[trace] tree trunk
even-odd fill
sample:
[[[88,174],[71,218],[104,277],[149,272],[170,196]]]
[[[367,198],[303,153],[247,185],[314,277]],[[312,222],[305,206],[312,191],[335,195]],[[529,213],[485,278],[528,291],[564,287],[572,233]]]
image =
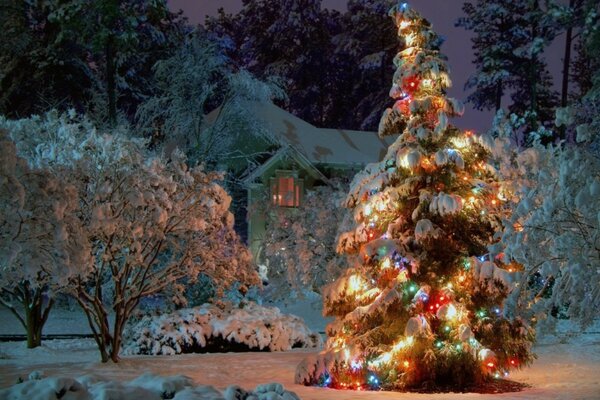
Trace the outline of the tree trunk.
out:
[[[36,311],[35,307],[32,309],[25,304],[25,310],[27,326],[26,332],[27,334],[27,348],[33,348],[37,347],[41,345],[41,341],[40,330],[36,322]]]
[[[43,290],[39,288],[32,291],[27,284],[22,288],[25,295],[22,302],[25,312],[27,343],[27,348],[34,348],[41,345],[42,332],[44,324],[47,320],[50,311],[53,305],[53,300],[50,299],[45,309],[43,305]]]
[[[531,54],[529,69],[530,105],[529,110],[531,114],[528,119],[530,124],[529,129],[534,132],[538,127],[538,117],[537,119],[538,106],[537,101],[538,61],[537,55]],[[538,37],[538,21],[534,19],[531,28],[531,33],[532,43]],[[533,0],[531,8],[531,11],[534,12],[539,9],[539,4],[538,0]],[[530,144],[530,139],[528,136],[525,141]]]
[[[501,108],[502,97],[503,97],[502,81],[498,81],[497,84],[496,90],[495,107],[495,111],[498,112]]]
[[[108,108],[108,114],[109,124],[113,127],[116,123],[116,92],[115,73],[116,75],[115,66],[115,59],[114,38],[112,34],[108,36],[105,49],[106,65],[106,78],[107,86]]]
[[[573,26],[570,24],[566,31],[565,48],[563,63],[562,79],[561,102],[561,107],[566,107],[568,100],[569,75],[571,55],[572,39]],[[569,7],[572,11],[575,5],[575,0],[570,0]]]
[[[571,22],[568,27],[566,31],[565,46],[565,51],[563,61],[562,81],[561,98],[561,107],[566,107],[568,103],[569,79],[570,68],[571,58],[571,53],[573,34],[573,26]],[[565,138],[566,131],[566,127],[564,125],[559,128],[559,137],[561,140]],[[569,0],[569,8],[574,12],[575,4],[575,0]]]

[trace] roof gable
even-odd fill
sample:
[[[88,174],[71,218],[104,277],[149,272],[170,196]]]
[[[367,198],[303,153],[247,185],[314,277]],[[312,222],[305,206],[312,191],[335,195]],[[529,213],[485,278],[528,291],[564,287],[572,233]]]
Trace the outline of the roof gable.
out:
[[[318,128],[271,103],[261,102],[248,102],[247,107],[262,121],[277,140],[292,147],[304,155],[311,163],[316,164],[361,165],[378,161],[385,155],[387,149],[394,139],[382,139],[374,132]],[[212,122],[218,114],[218,109],[207,115],[207,122]]]

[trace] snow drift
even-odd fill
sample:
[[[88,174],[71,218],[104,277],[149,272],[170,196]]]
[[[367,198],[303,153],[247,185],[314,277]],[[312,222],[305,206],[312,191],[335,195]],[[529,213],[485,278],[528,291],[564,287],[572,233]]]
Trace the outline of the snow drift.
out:
[[[40,374],[32,373],[26,381],[0,391],[0,400],[15,400],[19,399],[38,400],[66,399],[77,400],[121,400],[134,399],[157,400],[167,399],[180,400],[237,400],[241,399],[256,400],[264,399],[275,400],[301,400],[296,394],[285,390],[282,384],[274,383],[257,386],[254,391],[247,391],[237,386],[231,385],[222,393],[211,386],[195,386],[192,379],[182,375],[163,377],[150,374],[145,374],[129,382],[108,381],[94,376],[84,376],[76,379],[65,377],[55,377],[43,378]]]

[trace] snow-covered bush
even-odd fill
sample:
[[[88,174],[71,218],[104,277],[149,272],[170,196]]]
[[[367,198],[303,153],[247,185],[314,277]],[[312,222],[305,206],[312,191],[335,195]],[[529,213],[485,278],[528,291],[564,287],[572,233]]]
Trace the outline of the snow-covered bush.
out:
[[[321,338],[318,333],[312,332],[299,317],[283,314],[276,307],[264,307],[248,301],[243,308],[228,307],[224,309],[208,304],[199,307],[179,310],[172,313],[155,316],[144,316],[136,323],[128,327],[124,335],[124,349],[127,354],[138,354],[167,355],[198,352],[259,351],[283,351],[295,348],[313,348],[321,345]]]
[[[76,400],[129,400],[134,399],[157,400],[169,399],[178,400],[239,400],[243,399],[252,400],[266,399],[273,400],[299,400],[298,396],[294,393],[284,389],[283,385],[276,383],[258,385],[254,391],[247,391],[235,385],[231,385],[222,393],[213,387],[204,385],[196,386],[191,378],[181,375],[166,377],[149,374],[145,374],[128,382],[110,381],[96,376],[83,376],[75,379],[67,377],[51,377],[45,378],[37,374],[30,374],[29,379],[5,389],[0,390],[0,399],[7,400],[51,400],[55,399]]]
[[[204,171],[202,167],[188,168],[185,158],[176,151],[168,161],[145,151],[144,142],[120,132],[99,133],[86,119],[80,119],[75,115],[60,115],[52,112],[44,116],[20,121],[0,121],[0,125],[5,125],[16,142],[18,150],[33,165],[47,168],[62,176],[62,181],[75,185],[81,207],[78,215],[86,231],[94,256],[90,273],[71,280],[70,289],[87,315],[103,360],[118,360],[122,332],[127,321],[142,298],[170,288],[179,296],[185,288],[184,284],[195,280],[201,272],[210,277],[217,290],[225,288],[236,282],[251,284],[259,280],[251,265],[249,252],[241,243],[233,228],[233,215],[228,211],[231,199],[218,183],[222,175]],[[108,324],[110,308],[115,318]]]
[[[593,148],[565,144],[545,147],[537,144],[530,148],[519,150],[513,144],[514,127],[519,125],[514,116],[505,117],[500,113],[496,118],[492,134],[498,137],[493,149],[497,164],[497,170],[502,179],[502,194],[510,211],[504,214],[503,231],[499,236],[502,240],[491,248],[493,253],[504,253],[506,263],[514,261],[524,266],[524,272],[506,304],[510,312],[538,320],[538,330],[549,331],[557,320],[549,316],[561,314],[585,326],[599,316],[600,296],[600,195],[600,158]],[[563,110],[557,114],[562,121],[566,118]]]
[[[7,136],[5,131],[0,130],[0,303],[10,309],[27,331],[28,348],[40,345],[42,330],[54,302],[55,295],[65,289],[70,279],[77,275],[85,275],[89,270],[91,258],[90,246],[78,216],[79,206],[76,186],[64,183],[59,177],[47,170],[29,168],[25,160],[17,155],[15,145]],[[17,307],[15,301],[22,306]]]
[[[523,264],[527,270],[513,296],[514,311],[519,312],[529,305],[528,311],[535,315],[543,329],[555,319],[549,318],[555,307],[560,307],[567,316],[584,326],[600,316],[600,204],[600,158],[583,148],[569,147],[561,148],[536,149],[536,157],[528,166],[532,187],[524,192],[510,219],[506,221],[502,241],[507,258]],[[543,282],[542,288],[526,284],[536,273]]]
[[[293,209],[273,205],[265,199],[266,209],[259,211],[265,214],[267,219],[265,236],[263,240],[264,256],[260,260],[266,268],[265,277],[269,284],[265,287],[269,297],[276,299],[289,296],[290,288],[301,294],[304,289],[319,293],[322,286],[334,281],[344,270],[346,266],[345,257],[336,253],[336,240],[345,220],[349,221],[350,213],[340,205],[345,196],[345,190],[341,184],[331,186],[320,186],[306,192],[300,207]]]

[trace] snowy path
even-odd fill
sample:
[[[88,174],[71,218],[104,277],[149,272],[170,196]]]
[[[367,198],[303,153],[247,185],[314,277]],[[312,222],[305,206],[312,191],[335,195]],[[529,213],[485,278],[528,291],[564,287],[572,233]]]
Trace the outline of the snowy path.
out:
[[[293,384],[295,367],[309,351],[299,351],[279,353],[239,353],[169,356],[147,356],[125,357],[119,365],[96,363],[97,356],[91,340],[65,340],[48,342],[44,347],[27,351],[21,343],[0,343],[0,388],[11,386],[19,376],[26,377],[31,371],[40,370],[48,376],[60,375],[74,377],[91,374],[122,381],[131,379],[146,371],[165,376],[183,374],[193,378],[197,384],[210,384],[222,389],[231,384],[236,384],[250,389],[261,383],[280,382],[289,390],[295,391],[303,400],[404,399],[540,399],[546,400],[561,399],[600,399],[600,334],[586,334],[571,344],[551,343],[539,345],[536,350],[539,358],[532,367],[513,374],[511,378],[533,386],[522,392],[497,395],[462,394],[425,394],[373,392],[354,392],[305,387]]]

